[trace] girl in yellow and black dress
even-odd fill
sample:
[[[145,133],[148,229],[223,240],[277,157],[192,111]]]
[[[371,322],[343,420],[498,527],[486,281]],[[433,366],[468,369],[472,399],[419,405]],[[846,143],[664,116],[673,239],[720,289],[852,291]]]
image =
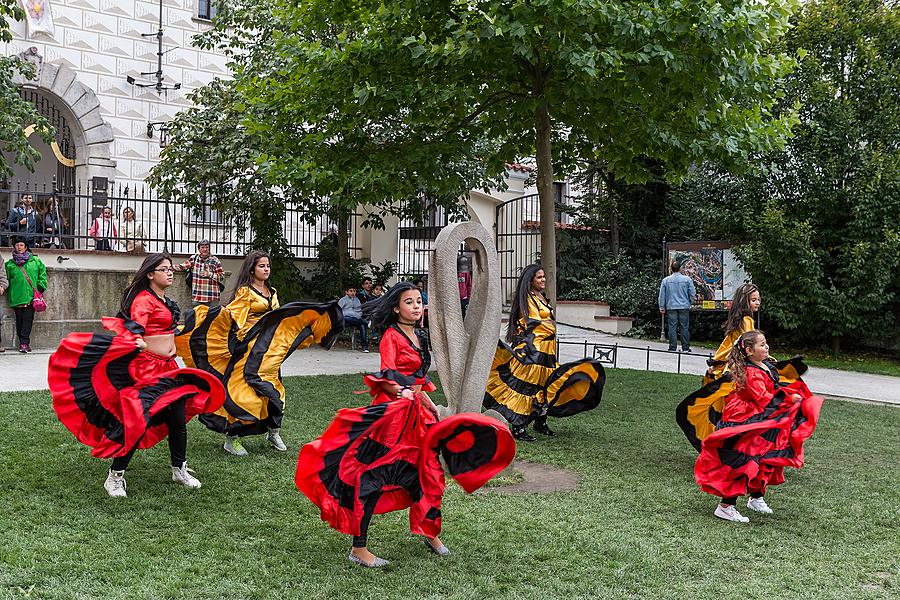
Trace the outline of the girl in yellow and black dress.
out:
[[[226,387],[226,402],[216,413],[201,415],[200,420],[210,429],[225,434],[224,448],[230,455],[243,456],[249,454],[240,441],[240,437],[265,433],[266,439],[275,450],[287,451],[280,432],[284,411],[285,392],[280,373],[280,366],[294,350],[306,347],[315,342],[329,348],[343,326],[342,314],[336,303],[324,304],[293,302],[280,306],[276,290],[269,285],[271,268],[269,256],[263,251],[252,251],[245,259],[238,274],[231,300],[223,307],[197,306],[186,320],[185,327],[176,338],[179,354],[189,366],[196,366],[218,376]]]
[[[544,296],[545,278],[543,269],[537,263],[526,267],[520,276],[510,312],[506,341],[499,341],[492,366],[483,403],[483,407],[495,410],[509,422],[515,439],[527,441],[536,440],[525,429],[533,420],[535,431],[551,437],[556,434],[547,426],[547,416],[570,416],[597,406],[600,402],[605,375],[602,365],[593,359],[586,359],[558,366],[555,322],[550,304]]]
[[[699,451],[703,440],[716,429],[717,424],[721,418],[728,396],[736,389],[726,364],[734,346],[743,335],[755,329],[754,316],[761,304],[761,295],[757,286],[748,282],[738,287],[734,294],[725,325],[725,337],[712,358],[708,361],[709,369],[703,379],[703,386],[683,400],[676,409],[676,421],[683,431],[689,442]],[[795,357],[788,360],[775,363],[781,383],[786,385],[798,381],[807,368],[800,357]]]

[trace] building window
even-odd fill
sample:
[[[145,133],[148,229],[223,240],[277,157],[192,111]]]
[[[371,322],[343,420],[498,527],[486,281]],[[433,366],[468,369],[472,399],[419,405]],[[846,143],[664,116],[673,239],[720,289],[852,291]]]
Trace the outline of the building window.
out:
[[[197,18],[211,21],[216,14],[215,0],[198,0]]]

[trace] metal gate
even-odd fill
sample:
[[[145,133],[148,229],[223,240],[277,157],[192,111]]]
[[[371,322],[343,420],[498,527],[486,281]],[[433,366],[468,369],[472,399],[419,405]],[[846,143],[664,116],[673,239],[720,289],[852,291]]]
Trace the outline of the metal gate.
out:
[[[538,194],[532,194],[515,198],[499,204],[495,210],[495,240],[499,257],[501,277],[501,289],[504,306],[508,306],[514,293],[517,280],[524,267],[540,259],[541,232],[540,225],[540,200]],[[557,195],[555,219],[557,227],[569,225],[571,219],[565,208],[576,204],[579,197]]]

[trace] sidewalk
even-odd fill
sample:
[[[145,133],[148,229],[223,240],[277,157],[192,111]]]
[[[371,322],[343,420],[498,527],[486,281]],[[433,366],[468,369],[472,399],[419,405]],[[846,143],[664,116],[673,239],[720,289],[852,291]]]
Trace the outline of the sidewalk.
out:
[[[900,405],[900,378],[829,369],[811,368],[804,378],[814,393],[831,397],[859,399]],[[377,352],[366,354],[341,348],[328,351],[315,346],[297,352],[284,363],[282,370],[284,376],[352,374],[378,371],[380,367],[380,358]],[[626,338],[560,325],[556,337],[562,342],[579,342],[579,344],[560,343],[560,362],[581,359],[584,355],[583,341],[588,340],[588,355],[594,350],[590,344],[596,343],[612,345],[618,344],[617,368],[647,370],[647,346],[659,350],[667,350],[668,344]],[[26,356],[8,349],[0,358],[0,392],[11,391],[47,390],[47,367],[50,351],[38,351]],[[650,370],[677,373],[679,354],[652,352],[650,356]],[[706,355],[698,356],[681,355],[681,373],[696,375],[698,379],[706,370]],[[614,377],[615,370],[608,367],[609,377]]]
[[[803,379],[814,393],[825,396],[866,400],[900,405],[900,378],[896,377],[830,369],[810,367]],[[561,342],[588,342],[610,345],[618,344],[617,367],[643,370],[647,370],[647,348],[666,351],[669,342],[656,342],[615,336],[559,324],[556,338]],[[691,355],[681,355],[680,373],[702,376],[707,369],[706,360],[709,354],[697,348]],[[649,365],[651,371],[678,372],[679,353],[666,353],[651,352]],[[584,357],[584,345],[561,343],[560,348],[560,363]],[[593,349],[589,344],[588,348],[589,356]]]

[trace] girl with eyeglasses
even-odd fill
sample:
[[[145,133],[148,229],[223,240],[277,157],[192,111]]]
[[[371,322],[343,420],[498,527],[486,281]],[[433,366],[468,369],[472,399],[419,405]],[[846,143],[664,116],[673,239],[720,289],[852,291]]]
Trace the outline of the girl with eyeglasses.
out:
[[[74,333],[65,338],[50,359],[48,380],[55,410],[61,422],[83,443],[91,447],[93,457],[114,459],[103,487],[110,497],[126,497],[125,471],[137,449],[147,449],[168,436],[173,481],[190,489],[201,488],[201,483],[186,466],[187,437],[186,424],[194,415],[217,410],[224,402],[225,393],[220,381],[199,369],[180,369],[175,360],[174,332],[180,313],[177,304],[164,294],[173,281],[173,262],[166,254],[152,254],[145,259],[123,294],[118,318],[105,317],[102,324],[114,334]]]

